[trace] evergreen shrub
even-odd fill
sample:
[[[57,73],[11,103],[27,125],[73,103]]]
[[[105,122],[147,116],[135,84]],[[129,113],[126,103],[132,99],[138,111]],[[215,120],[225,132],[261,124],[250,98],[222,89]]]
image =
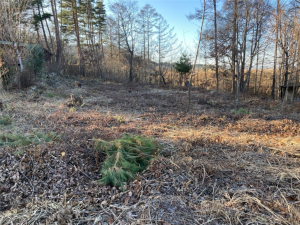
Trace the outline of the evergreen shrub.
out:
[[[122,186],[126,181],[134,179],[135,174],[144,170],[148,167],[157,150],[161,147],[154,139],[150,137],[129,135],[130,134],[125,134],[122,138],[112,141],[108,142],[103,140],[96,140],[95,145],[96,151],[104,151],[107,156],[104,162],[103,162],[101,171],[102,175],[102,179],[100,179],[100,183],[105,184],[109,184],[115,186]]]
[[[35,75],[41,71],[44,61],[44,55],[42,47],[39,45],[33,44],[35,45],[29,44],[31,45],[26,45],[27,49],[26,56],[24,62],[25,67],[29,70],[31,70],[33,71]]]
[[[246,110],[248,109],[245,109],[241,107],[237,110],[233,112],[236,114],[248,114],[250,113]]]

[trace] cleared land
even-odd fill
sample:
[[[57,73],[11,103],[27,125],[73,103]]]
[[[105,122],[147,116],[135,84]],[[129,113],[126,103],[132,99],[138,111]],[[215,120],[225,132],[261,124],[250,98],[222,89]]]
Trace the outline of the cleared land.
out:
[[[36,88],[20,93],[7,93],[1,98],[8,99],[0,117],[0,224],[194,224],[300,224],[300,146],[299,103],[288,105],[282,110],[281,103],[252,97],[242,98],[241,109],[236,111],[234,107],[234,97],[227,94],[199,89],[192,90],[192,111],[185,113],[187,96],[187,91],[157,89],[152,86],[125,85],[112,83],[103,83],[91,80],[82,80],[83,88],[74,88],[74,80],[57,77],[51,77],[39,82]],[[105,155],[94,151],[94,140],[99,138],[109,141],[120,137],[125,133],[152,136],[164,146],[147,170],[137,176],[135,180],[126,185],[124,192],[114,187],[99,185],[97,181],[101,176],[100,171]],[[65,103],[71,93],[83,96],[84,106],[69,109]]]

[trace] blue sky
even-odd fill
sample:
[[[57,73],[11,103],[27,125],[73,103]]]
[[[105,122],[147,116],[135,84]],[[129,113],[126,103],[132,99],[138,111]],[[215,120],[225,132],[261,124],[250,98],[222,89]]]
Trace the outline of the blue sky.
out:
[[[186,15],[190,13],[194,13],[196,8],[201,8],[203,2],[199,0],[137,0],[141,9],[145,4],[149,4],[153,6],[159,14],[160,14],[166,19],[170,26],[170,27],[174,27],[174,30],[180,42],[181,40],[185,50],[190,53],[194,51],[193,47],[196,39],[198,38],[197,30],[199,30],[200,22],[195,21],[191,22],[187,19]],[[107,11],[108,9],[108,0],[105,0],[104,3],[106,6]]]
[[[153,6],[157,11],[160,15],[161,14],[168,22],[171,28],[173,26],[179,40],[183,42],[185,49],[194,46],[195,39],[197,39],[197,32],[200,23],[195,21],[192,22],[188,20],[186,16],[190,13],[195,13],[195,8],[199,8],[202,4],[200,0],[138,0],[141,7],[147,3]]]

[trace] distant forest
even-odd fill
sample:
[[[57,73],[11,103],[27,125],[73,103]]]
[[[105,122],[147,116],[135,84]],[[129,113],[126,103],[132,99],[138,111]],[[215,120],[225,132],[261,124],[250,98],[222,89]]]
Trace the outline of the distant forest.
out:
[[[71,76],[94,77],[105,80],[175,86],[184,85],[191,74],[191,84],[196,87],[201,86],[223,91],[229,91],[238,95],[243,92],[267,95],[275,99],[280,96],[280,86],[298,88],[299,82],[298,72],[300,68],[299,34],[300,30],[299,11],[300,4],[298,0],[281,1],[261,0],[248,0],[202,1],[202,8],[195,8],[194,12],[187,16],[187,20],[196,20],[203,25],[198,29],[199,37],[199,44],[189,43],[195,47],[195,52],[186,52],[177,38],[174,30],[159,12],[149,4],[140,7],[137,2],[132,0],[115,0],[104,6],[103,1],[93,0],[2,0],[0,4],[0,74],[5,81],[4,85],[11,85],[17,78],[19,89],[25,81],[34,80],[34,76],[42,72],[54,72]],[[189,55],[187,63],[191,65],[196,63],[195,68],[186,73],[181,73],[174,69],[174,64],[187,55]],[[41,46],[42,54],[38,55],[35,45]],[[198,51],[198,60],[194,62],[194,53]],[[38,64],[39,59],[45,61],[42,67]]]

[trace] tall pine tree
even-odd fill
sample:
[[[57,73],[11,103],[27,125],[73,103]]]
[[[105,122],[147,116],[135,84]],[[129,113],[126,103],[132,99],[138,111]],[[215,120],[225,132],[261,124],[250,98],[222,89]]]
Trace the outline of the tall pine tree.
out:
[[[61,18],[60,18],[62,26],[61,28],[64,33],[70,36],[75,36],[75,38],[77,45],[77,55],[78,59],[77,63],[79,66],[79,71],[81,75],[85,76],[85,70],[84,59],[81,47],[81,41],[80,37],[78,12],[80,8],[79,5],[79,1],[77,0],[61,0],[61,8],[62,6],[61,13]]]

